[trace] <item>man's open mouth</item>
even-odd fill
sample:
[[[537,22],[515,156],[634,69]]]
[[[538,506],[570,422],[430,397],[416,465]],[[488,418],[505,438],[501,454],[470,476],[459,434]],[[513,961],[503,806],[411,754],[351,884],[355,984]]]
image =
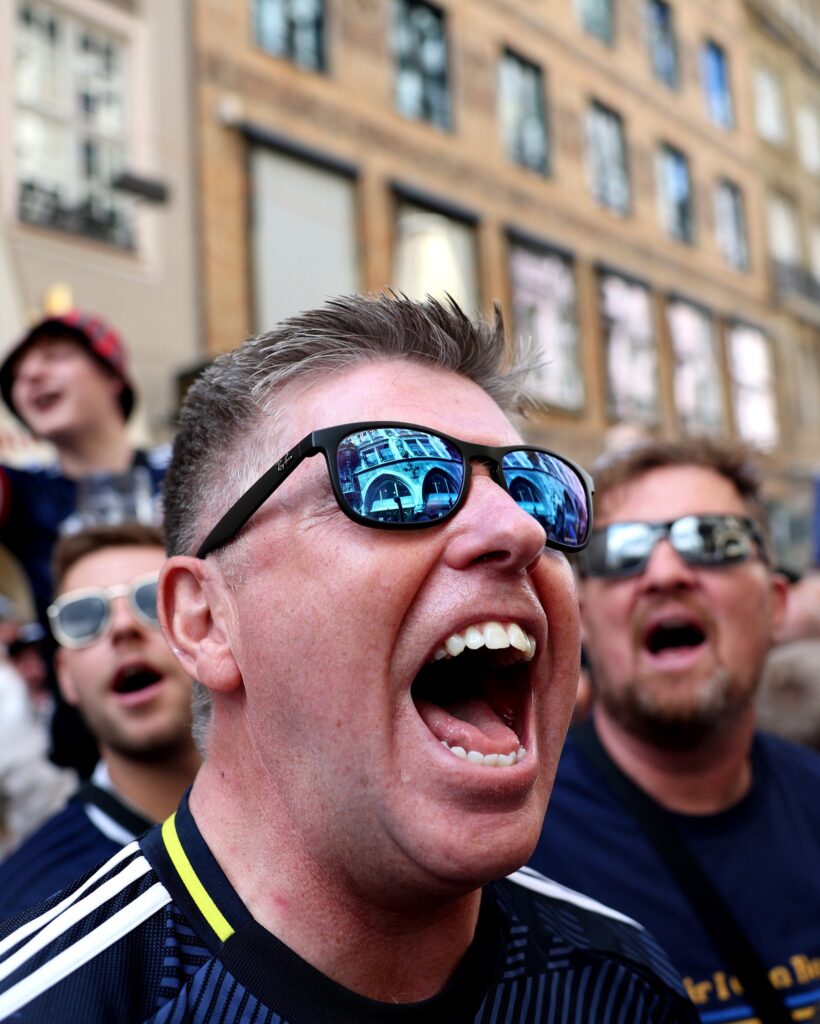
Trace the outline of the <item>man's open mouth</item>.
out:
[[[40,412],[46,411],[60,401],[61,393],[42,393],[32,400],[32,405]]]
[[[432,733],[457,758],[489,767],[510,767],[526,757],[523,739],[531,690],[529,664],[535,653],[535,640],[516,623],[503,624],[497,621],[481,621],[448,636],[415,678],[411,692],[418,713]]]
[[[690,649],[698,647],[706,641],[706,634],[702,625],[695,619],[684,617],[671,617],[664,620],[656,622],[648,628],[644,636],[644,646],[651,655],[658,655],[670,650]]]
[[[125,666],[115,674],[112,687],[115,693],[122,694],[129,694],[138,692],[156,683],[162,678],[162,674],[148,664],[142,663]]]

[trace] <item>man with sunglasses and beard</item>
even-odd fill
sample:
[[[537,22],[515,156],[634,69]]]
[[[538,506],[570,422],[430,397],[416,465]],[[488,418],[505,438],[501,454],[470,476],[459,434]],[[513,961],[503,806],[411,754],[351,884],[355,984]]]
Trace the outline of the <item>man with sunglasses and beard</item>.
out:
[[[820,860],[820,759],[816,754],[755,731],[754,700],[763,666],[784,612],[785,580],[773,571],[767,536],[767,519],[754,463],[743,448],[695,440],[678,443],[644,442],[608,458],[596,471],[595,529],[577,564],[582,627],[595,698],[593,720],[571,734],[562,757],[541,840],[530,864],[566,885],[578,885],[646,924],[669,954],[704,1022],[766,1021],[812,1020],[820,1002],[820,879],[811,867]]]
[[[202,770],[173,816],[92,876],[33,912],[0,940],[0,1016],[22,1021],[344,1022],[348,1024],[575,1021],[598,1024],[691,1021],[695,1014],[661,952],[640,925],[528,872],[517,872],[535,845],[572,706],[579,654],[578,608],[565,552],[581,550],[589,534],[591,481],[565,457],[525,444],[508,415],[516,409],[516,376],[502,370],[508,355],[501,323],[471,322],[455,304],[350,296],[298,316],[215,361],[192,387],[182,411],[165,493],[169,559],[159,579],[159,613],[168,641],[195,684],[195,727],[204,754]]]
[[[60,539],[55,550],[56,599],[47,611],[52,631],[59,646],[54,663],[64,699],[79,710],[99,744],[101,758],[91,778],[60,813],[50,819],[0,865],[0,917],[5,918],[48,897],[117,851],[172,812],[194,776],[200,760],[191,735],[191,682],[169,650],[159,629],[156,600],[157,577],[164,560],[163,535],[157,527],[128,522],[116,525],[95,527]]]

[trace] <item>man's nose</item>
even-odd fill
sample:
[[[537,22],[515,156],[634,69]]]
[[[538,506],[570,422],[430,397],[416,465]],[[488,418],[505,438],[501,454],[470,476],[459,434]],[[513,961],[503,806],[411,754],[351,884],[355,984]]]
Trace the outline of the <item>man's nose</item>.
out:
[[[143,628],[135,617],[125,596],[120,596],[113,599],[111,615],[110,634],[112,642],[120,638],[127,637],[142,632]]]
[[[453,568],[464,569],[475,563],[493,561],[499,569],[512,572],[526,570],[537,562],[543,551],[546,539],[545,530],[533,516],[521,509],[508,492],[491,477],[486,466],[475,464],[466,500],[450,524],[450,537],[444,558]]]
[[[681,589],[693,586],[697,579],[695,571],[674,548],[668,538],[662,538],[656,544],[650,555],[645,569],[641,577],[642,583],[647,589]]]

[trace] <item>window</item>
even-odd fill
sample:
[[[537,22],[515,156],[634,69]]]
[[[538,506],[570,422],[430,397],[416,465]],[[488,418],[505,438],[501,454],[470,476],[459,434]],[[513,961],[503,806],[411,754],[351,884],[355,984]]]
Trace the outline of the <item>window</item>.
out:
[[[754,84],[756,129],[762,138],[778,147],[784,145],[788,138],[787,118],[782,83],[778,75],[766,67],[760,66],[755,69]]]
[[[703,310],[682,300],[673,300],[667,305],[667,316],[671,337],[674,360],[674,391],[676,411],[682,430],[690,434],[705,433],[718,436],[725,427],[721,373],[712,318]]]
[[[575,0],[576,11],[580,22],[585,31],[607,43],[611,42],[613,37],[613,19],[612,0]]]
[[[366,514],[384,522],[402,522],[405,516],[405,510],[412,511],[415,504],[409,487],[403,481],[387,476],[380,478],[373,484],[368,492],[366,502]]]
[[[731,267],[738,270],[747,270],[749,266],[749,257],[743,196],[738,186],[726,179],[721,179],[716,184],[714,194],[715,228],[718,248],[725,262]]]
[[[427,121],[445,129],[451,126],[451,117],[448,81],[448,55],[443,11],[432,5],[414,0],[393,0],[392,46],[395,63],[395,100],[398,110],[407,117]]]
[[[820,299],[820,222],[817,222],[811,226],[810,239],[810,260],[809,264],[811,274],[815,282],[818,295],[818,299]]]
[[[15,92],[14,141],[18,215],[23,221],[93,238],[126,248],[134,246],[132,203],[112,190],[111,181],[125,166],[128,150],[128,48],[125,40],[37,0],[22,0],[18,3],[15,30]]]
[[[693,239],[693,207],[692,190],[688,162],[683,153],[668,145],[662,145],[656,155],[656,173],[658,194],[659,216],[664,229],[669,236],[683,242],[691,243]]]
[[[759,329],[744,324],[735,324],[730,328],[728,340],[729,369],[732,380],[735,420],[738,433],[743,440],[756,444],[763,448],[771,448],[777,443],[778,431],[776,405],[770,348],[767,338]]]
[[[479,303],[478,277],[475,232],[473,225],[406,201],[399,201],[395,226],[395,244],[393,278],[394,287],[412,298],[423,299],[429,294],[442,299],[449,293],[467,311],[477,310]]]
[[[600,279],[600,300],[606,358],[608,415],[613,419],[655,423],[659,419],[658,356],[652,321],[649,290],[645,287],[613,273],[602,273]]]
[[[646,11],[649,46],[653,72],[656,78],[671,88],[678,86],[678,63],[677,46],[672,9],[665,0],[647,0]]]
[[[556,406],[578,411],[584,403],[584,383],[581,369],[575,276],[572,262],[562,254],[511,241],[509,253],[509,264],[514,322],[516,334],[533,338],[540,350],[542,366],[533,387],[538,397]]]
[[[794,266],[802,263],[801,253],[800,230],[794,205],[792,201],[781,195],[774,194],[769,197],[768,208],[769,247],[772,258],[777,262]]]
[[[796,395],[800,423],[805,427],[817,428],[820,424],[820,343],[810,336],[806,336],[803,344],[798,344],[796,348],[796,359],[794,389]]]
[[[796,115],[797,137],[798,147],[801,160],[805,168],[812,173],[820,175],[820,105],[814,103],[806,102],[799,107]]]
[[[268,148],[253,147],[250,156],[252,210],[251,241],[256,330],[265,330],[289,315],[319,305],[331,296],[357,290],[359,284],[356,222],[355,181],[345,175]]]
[[[733,109],[726,54],[722,47],[713,41],[707,41],[702,50],[701,59],[703,84],[709,116],[714,123],[726,128],[731,128],[734,122]]]
[[[255,41],[259,47],[276,56],[286,58],[303,67],[314,70],[325,69],[324,13],[324,0],[253,0],[253,24]]]
[[[630,195],[625,143],[622,120],[617,113],[597,102],[592,102],[587,110],[586,123],[586,143],[587,171],[592,193],[599,202],[620,214],[629,213]]]
[[[505,151],[510,160],[538,173],[546,173],[548,169],[548,147],[546,123],[543,74],[540,68],[508,51],[501,58],[498,73],[499,117]]]

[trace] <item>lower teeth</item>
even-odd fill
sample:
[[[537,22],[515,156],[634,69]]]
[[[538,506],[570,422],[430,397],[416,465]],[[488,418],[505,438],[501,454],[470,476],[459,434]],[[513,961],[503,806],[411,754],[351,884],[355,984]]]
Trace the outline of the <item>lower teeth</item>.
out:
[[[489,767],[502,767],[511,766],[523,760],[526,755],[526,749],[522,746],[516,751],[505,754],[483,754],[478,751],[467,751],[461,746],[450,746],[446,740],[441,740],[442,744],[453,754],[463,760]]]

